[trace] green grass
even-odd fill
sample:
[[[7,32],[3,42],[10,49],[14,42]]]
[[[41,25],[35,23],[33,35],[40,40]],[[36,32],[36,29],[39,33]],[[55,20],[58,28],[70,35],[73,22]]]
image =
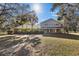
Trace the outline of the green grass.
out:
[[[43,37],[41,43],[42,41],[43,47],[43,55],[54,56],[74,56],[79,55],[79,40],[75,40],[74,38],[74,40],[65,38],[61,38],[51,37]]]

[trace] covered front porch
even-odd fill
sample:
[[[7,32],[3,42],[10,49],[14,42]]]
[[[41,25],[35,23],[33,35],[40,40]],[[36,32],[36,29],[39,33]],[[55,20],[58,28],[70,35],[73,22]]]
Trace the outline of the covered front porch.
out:
[[[44,33],[57,33],[61,32],[61,29],[59,28],[55,29],[43,29]]]

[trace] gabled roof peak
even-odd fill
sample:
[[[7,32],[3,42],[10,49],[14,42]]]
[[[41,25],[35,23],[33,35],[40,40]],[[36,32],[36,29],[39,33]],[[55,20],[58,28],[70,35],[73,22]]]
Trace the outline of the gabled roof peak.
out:
[[[46,22],[52,20],[56,22],[58,22],[52,18],[50,18],[40,23],[41,24]]]

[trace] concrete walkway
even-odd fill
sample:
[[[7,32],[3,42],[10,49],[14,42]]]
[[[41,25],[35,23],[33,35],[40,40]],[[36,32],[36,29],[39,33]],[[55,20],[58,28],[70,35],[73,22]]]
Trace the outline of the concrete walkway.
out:
[[[79,35],[79,31],[78,33],[69,33],[75,35]]]
[[[16,36],[14,35],[3,35],[1,36],[0,37],[0,38],[5,37],[12,36]]]

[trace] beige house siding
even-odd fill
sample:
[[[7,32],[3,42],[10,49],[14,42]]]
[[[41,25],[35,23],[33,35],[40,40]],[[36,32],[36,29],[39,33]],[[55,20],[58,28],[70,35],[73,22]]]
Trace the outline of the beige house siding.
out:
[[[62,24],[58,22],[57,21],[52,19],[49,19],[45,21],[41,23],[40,22],[41,30],[42,30],[47,33],[60,32],[61,32],[61,29],[63,29]]]
[[[18,28],[31,28],[31,24],[25,24],[23,25],[16,27]]]

